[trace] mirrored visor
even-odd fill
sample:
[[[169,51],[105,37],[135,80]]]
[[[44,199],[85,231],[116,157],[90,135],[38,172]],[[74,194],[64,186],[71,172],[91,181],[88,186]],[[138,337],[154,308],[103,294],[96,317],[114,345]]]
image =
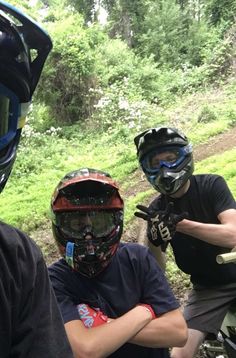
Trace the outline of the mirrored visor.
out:
[[[72,238],[76,238],[83,239],[86,233],[91,233],[94,237],[99,238],[103,238],[109,235],[112,231],[116,229],[120,222],[120,211],[94,211],[84,212],[73,211],[71,212],[61,212],[56,213],[56,225],[68,236]]]
[[[185,158],[188,154],[192,152],[192,148],[190,144],[186,146],[182,147],[164,147],[156,149],[147,154],[144,158],[141,164],[145,172],[151,173],[155,173],[160,170],[160,168],[164,166],[168,168],[174,168],[178,166]]]

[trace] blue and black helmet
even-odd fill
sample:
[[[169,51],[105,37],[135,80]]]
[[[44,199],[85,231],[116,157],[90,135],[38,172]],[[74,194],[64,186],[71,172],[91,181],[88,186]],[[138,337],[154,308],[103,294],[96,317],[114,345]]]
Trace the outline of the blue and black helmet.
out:
[[[32,19],[11,5],[5,2],[0,0],[0,191],[2,191],[6,183],[11,172],[16,155],[17,147],[20,139],[21,131],[25,123],[25,118],[27,114],[33,93],[37,85],[46,59],[52,47],[52,43],[48,34]]]
[[[137,150],[137,155],[141,166],[148,180],[156,190],[164,194],[169,195],[176,193],[187,181],[192,174],[194,169],[192,153],[192,147],[187,138],[182,132],[175,128],[163,127],[159,127],[155,128],[151,128],[145,131],[134,138],[134,140]]]

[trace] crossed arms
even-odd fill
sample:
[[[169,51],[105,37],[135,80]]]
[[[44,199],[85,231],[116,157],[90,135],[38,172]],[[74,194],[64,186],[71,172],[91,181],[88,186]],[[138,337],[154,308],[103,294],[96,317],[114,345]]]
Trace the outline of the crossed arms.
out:
[[[187,337],[187,327],[183,317],[179,309],[172,310],[154,319],[148,310],[141,306],[137,306],[125,314],[117,319],[113,319],[108,323],[90,329],[86,328],[80,320],[74,320],[66,323],[65,327],[75,358],[100,358],[107,357],[119,348],[126,343],[131,343],[142,346],[155,348],[164,347],[182,346],[186,343]]]

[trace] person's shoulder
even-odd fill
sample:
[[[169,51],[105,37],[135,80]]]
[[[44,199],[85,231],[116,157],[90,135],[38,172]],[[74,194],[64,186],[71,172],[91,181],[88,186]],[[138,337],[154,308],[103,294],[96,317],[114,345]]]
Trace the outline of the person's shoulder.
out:
[[[18,250],[24,251],[25,253],[29,253],[41,256],[41,251],[36,244],[27,234],[15,227],[0,221],[0,246],[3,248],[8,248],[13,251]]]
[[[4,275],[4,279],[10,276],[17,282],[17,280],[26,280],[28,287],[31,285],[35,278],[35,276],[38,271],[39,267],[43,270],[41,265],[45,265],[44,262],[43,256],[40,249],[37,246],[26,234],[14,227],[10,225],[0,222],[0,255],[2,275]]]
[[[131,258],[136,258],[141,256],[143,257],[147,255],[149,251],[149,250],[147,247],[137,243],[131,243],[121,242],[118,249],[118,253],[121,255],[127,255]]]
[[[198,185],[204,186],[207,185],[211,186],[215,183],[221,182],[225,182],[225,180],[221,175],[215,174],[196,174],[191,177],[191,184],[195,183]]]
[[[69,267],[65,260],[62,258],[60,258],[60,259],[56,261],[50,265],[48,267],[49,275],[52,277],[59,277],[57,276],[63,277],[69,273],[71,277],[71,273],[76,272],[70,267]]]
[[[62,258],[60,258],[60,259],[54,262],[48,266],[48,269],[53,270],[65,270],[69,269],[69,267],[65,260]]]

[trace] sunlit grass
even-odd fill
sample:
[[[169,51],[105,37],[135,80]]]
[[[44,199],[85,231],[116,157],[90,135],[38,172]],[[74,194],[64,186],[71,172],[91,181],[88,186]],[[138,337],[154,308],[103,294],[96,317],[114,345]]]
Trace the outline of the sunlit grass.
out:
[[[52,193],[57,183],[67,172],[84,167],[96,168],[109,172],[116,181],[120,184],[123,191],[139,182],[140,177],[132,175],[138,167],[135,147],[133,141],[134,136],[141,131],[140,125],[128,129],[128,124],[120,124],[105,132],[85,128],[81,129],[79,125],[73,129],[67,128],[63,129],[64,132],[71,130],[68,135],[62,138],[58,136],[54,137],[42,135],[38,138],[32,139],[28,145],[20,150],[10,179],[1,197],[0,217],[5,221],[29,232],[45,224],[48,220],[50,201]],[[206,142],[211,137],[227,130],[234,124],[232,112],[234,98],[229,87],[221,102],[219,97],[212,107],[207,98],[199,100],[200,105],[198,108],[198,98],[186,97],[182,104],[174,105],[163,112],[161,118],[150,118],[142,123],[143,128],[160,125],[177,126],[186,132],[194,146],[199,143]],[[232,150],[197,163],[195,173],[216,173],[225,177],[234,195],[236,195],[236,167],[235,162],[236,150]],[[126,208],[125,213],[125,222],[127,226],[132,219],[136,204],[149,199],[153,193],[153,189],[151,189],[125,199]],[[209,112],[216,119],[207,123],[198,123],[197,118],[203,105],[210,108]],[[170,114],[170,121],[163,124],[163,118]],[[178,113],[179,122],[172,113]]]
[[[236,197],[236,147],[235,149],[227,151],[222,154],[212,156],[200,162],[196,163],[196,168],[195,173],[207,173],[218,174],[224,177],[227,182],[228,185],[234,196]]]

